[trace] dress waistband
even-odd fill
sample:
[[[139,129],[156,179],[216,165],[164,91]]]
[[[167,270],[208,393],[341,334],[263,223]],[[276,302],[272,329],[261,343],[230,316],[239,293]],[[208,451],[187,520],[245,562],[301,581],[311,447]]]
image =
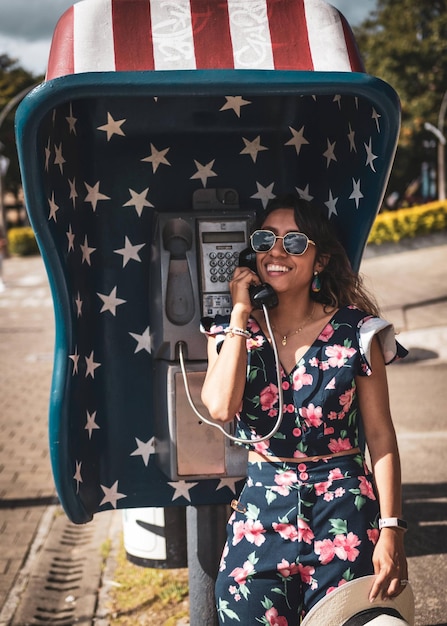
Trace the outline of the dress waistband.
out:
[[[264,455],[251,449],[248,454],[248,461],[255,463],[259,462],[272,463],[297,463],[295,464],[310,462],[324,461],[343,456],[360,454],[360,448],[356,447],[331,454],[323,455],[301,457],[297,458],[283,457],[278,457],[271,455]]]

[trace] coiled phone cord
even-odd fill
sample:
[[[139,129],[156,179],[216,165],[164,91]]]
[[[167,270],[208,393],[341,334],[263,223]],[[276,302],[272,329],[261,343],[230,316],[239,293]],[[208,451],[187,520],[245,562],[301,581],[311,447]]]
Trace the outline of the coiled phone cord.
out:
[[[273,349],[277,376],[278,398],[278,416],[274,425],[268,434],[251,440],[240,438],[229,434],[221,425],[211,421],[202,415],[198,410],[193,401],[190,391],[184,359],[183,350],[184,342],[179,342],[178,346],[179,350],[179,359],[187,398],[192,409],[201,421],[220,430],[227,438],[234,442],[246,445],[248,444],[253,445],[270,439],[280,428],[283,418],[283,406],[284,402],[283,398],[281,372],[281,368],[278,351],[266,306],[262,304],[262,307],[268,331],[271,338],[271,344]]]

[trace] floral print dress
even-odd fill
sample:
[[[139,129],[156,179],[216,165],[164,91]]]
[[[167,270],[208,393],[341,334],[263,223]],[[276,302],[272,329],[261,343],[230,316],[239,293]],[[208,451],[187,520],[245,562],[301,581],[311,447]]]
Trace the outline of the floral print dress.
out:
[[[228,522],[227,536],[216,584],[216,601],[220,624],[239,623],[244,625],[297,626],[300,620],[319,599],[336,587],[354,578],[373,573],[372,553],[379,534],[377,523],[379,512],[372,478],[360,453],[319,461],[299,461],[305,457],[326,455],[363,446],[360,412],[356,392],[356,376],[371,375],[369,359],[372,337],[378,335],[386,363],[407,353],[396,341],[392,325],[380,318],[371,316],[354,307],[345,307],[337,311],[291,372],[281,371],[282,389],[284,401],[282,426],[270,440],[252,444],[248,442],[269,433],[277,418],[278,392],[274,354],[269,342],[254,318],[249,320],[247,383],[242,407],[237,417],[237,436],[247,440],[247,446],[267,456],[294,458],[296,462],[275,462],[249,463],[246,483],[238,500],[232,503],[234,511]],[[229,319],[219,317],[202,319],[202,331],[222,342]]]

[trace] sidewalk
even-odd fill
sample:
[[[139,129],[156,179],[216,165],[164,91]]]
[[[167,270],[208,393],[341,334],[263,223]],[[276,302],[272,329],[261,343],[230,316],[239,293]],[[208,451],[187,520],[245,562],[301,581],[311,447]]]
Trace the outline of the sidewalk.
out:
[[[56,498],[50,466],[47,438],[47,415],[52,367],[54,334],[52,304],[43,263],[39,256],[27,259],[11,258],[4,262],[5,291],[0,294],[0,392],[1,396],[0,435],[0,625],[12,624],[6,618],[12,615],[29,580],[29,570],[53,521]],[[433,357],[445,365],[447,361],[447,282],[444,275],[447,262],[447,243],[415,250],[365,258],[360,269],[367,283],[378,298],[385,318],[394,323],[400,333],[399,340],[421,358]],[[403,451],[404,464],[412,463]],[[439,559],[446,565],[445,553]],[[429,626],[420,620],[416,626]],[[444,435],[447,429],[442,425]]]

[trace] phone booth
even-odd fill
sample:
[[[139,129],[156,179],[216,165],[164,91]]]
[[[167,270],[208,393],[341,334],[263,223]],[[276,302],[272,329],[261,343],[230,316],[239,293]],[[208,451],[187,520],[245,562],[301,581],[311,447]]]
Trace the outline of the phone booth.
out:
[[[179,345],[183,345],[193,398],[198,404],[206,363],[205,339],[199,332],[200,316],[230,309],[226,284],[241,249],[246,247],[253,220],[271,198],[288,191],[321,201],[338,230],[354,268],[358,269],[370,228],[380,207],[396,148],[400,119],[399,98],[388,84],[364,72],[351,30],[341,14],[322,0],[177,0],[81,0],[61,17],[54,34],[46,80],[23,99],[16,116],[17,140],[27,208],[45,262],[53,294],[56,322],[56,339],[49,419],[49,436],[54,477],[61,503],[72,522],[85,523],[96,513],[114,508],[160,507],[230,503],[244,472],[244,453],[196,417],[187,402],[179,364]]]

